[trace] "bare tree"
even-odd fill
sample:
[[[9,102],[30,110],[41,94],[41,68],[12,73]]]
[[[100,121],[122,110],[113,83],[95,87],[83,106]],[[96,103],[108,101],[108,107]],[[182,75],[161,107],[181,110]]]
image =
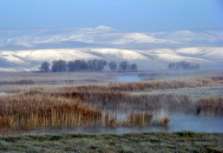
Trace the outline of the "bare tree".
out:
[[[93,60],[89,60],[88,63],[88,69],[91,71],[102,71],[107,64],[108,63],[104,60],[99,60],[95,59]]]
[[[52,68],[52,72],[65,72],[66,70],[67,65],[65,61],[61,60],[56,60],[58,61],[53,61]]]
[[[111,71],[116,71],[117,70],[117,66],[116,62],[112,61],[109,63],[109,67]]]
[[[50,66],[49,62],[43,62],[40,67],[40,71],[43,72],[49,72],[50,70]]]
[[[119,66],[119,70],[122,71],[126,71],[128,67],[128,62],[127,61],[123,61],[121,62],[120,62]]]
[[[138,67],[137,64],[131,64],[130,66],[130,70],[133,71],[138,71]]]

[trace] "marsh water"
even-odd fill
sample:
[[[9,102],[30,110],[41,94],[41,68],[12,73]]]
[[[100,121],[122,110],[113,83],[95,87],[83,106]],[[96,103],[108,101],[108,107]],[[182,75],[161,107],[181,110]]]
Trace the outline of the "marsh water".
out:
[[[206,116],[198,115],[191,113],[187,113],[174,112],[170,113],[164,113],[164,115],[168,117],[169,121],[167,126],[161,126],[154,124],[154,120],[151,121],[150,124],[144,125],[143,126],[137,122],[133,125],[129,126],[124,125],[120,125],[112,127],[106,127],[102,125],[98,124],[88,127],[69,128],[51,129],[50,128],[46,129],[37,129],[33,130],[25,131],[25,133],[59,133],[57,132],[64,133],[111,133],[117,134],[132,133],[155,132],[175,132],[190,131],[195,132],[218,133],[223,133],[223,116],[210,116],[212,115]],[[146,93],[146,91],[135,93],[132,94],[146,94],[150,95],[165,94],[171,94],[186,95],[190,96],[194,99],[197,99],[205,95],[222,96],[223,86],[215,86],[213,87],[206,87],[190,89],[190,88],[175,89],[169,90],[159,90],[153,91]],[[116,77],[116,82],[124,83],[139,82],[145,79],[137,75],[121,75]],[[122,112],[117,109],[113,114],[115,118],[118,122],[126,121],[132,112],[130,111],[126,112]],[[1,91],[0,96],[4,96],[8,94]],[[142,112],[136,112],[139,113],[144,113]]]
[[[223,119],[222,117],[212,116],[202,116],[192,115],[180,113],[174,113],[169,116],[170,120],[168,126],[162,126],[150,125],[143,127],[139,126],[131,127],[125,127],[109,128],[97,127],[81,129],[82,128],[76,130],[76,132],[80,132],[105,133],[116,133],[120,134],[125,133],[130,133],[135,132],[133,133],[142,132],[175,132],[190,131],[194,132],[215,133],[223,133]],[[118,118],[123,118],[123,114]]]
[[[176,113],[178,114],[173,114],[170,116],[171,120],[168,126],[165,127],[155,126],[139,127],[141,126],[129,127],[121,127],[111,128],[100,126],[86,127],[72,128],[48,129],[39,129],[27,131],[20,131],[19,135],[20,134],[51,134],[60,133],[64,134],[75,133],[80,134],[78,133],[99,134],[104,134],[108,133],[115,134],[138,133],[155,132],[185,132],[185,131],[204,133],[223,133],[223,118],[221,117],[211,117],[199,116],[183,114]]]
[[[143,77],[141,77],[138,75],[137,74],[133,75],[128,75],[122,74],[124,75],[120,75],[116,77],[115,81],[123,83],[125,83],[138,82],[143,80]]]

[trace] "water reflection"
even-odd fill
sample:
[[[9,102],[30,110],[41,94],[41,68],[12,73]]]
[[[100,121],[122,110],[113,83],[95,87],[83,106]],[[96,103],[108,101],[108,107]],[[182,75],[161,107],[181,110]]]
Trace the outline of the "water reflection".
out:
[[[194,132],[223,133],[223,118],[215,116],[199,116],[194,114],[176,113],[168,113],[161,109],[159,112],[133,111],[135,112],[127,111],[111,111],[105,110],[102,114],[95,118],[93,116],[90,120],[72,119],[75,120],[74,124],[69,127],[64,126],[58,127],[53,127],[35,128],[24,131],[24,129],[16,129],[19,131],[27,133],[31,132],[32,133],[52,133],[56,132],[65,133],[108,133],[121,134],[128,133],[151,132],[173,132],[190,131]],[[75,118],[75,116],[72,117]],[[10,131],[10,129],[7,130]]]
[[[223,133],[223,118],[219,116],[199,116],[188,114],[184,114],[176,113],[178,114],[173,114],[170,116],[171,120],[169,126],[169,131],[173,132],[182,131],[188,131],[199,132],[218,133]]]
[[[140,76],[136,75],[121,75],[117,77],[116,80],[117,82],[126,83],[138,82],[143,80]]]
[[[151,113],[145,112],[130,112],[132,113],[124,112],[105,112],[104,115],[103,120],[104,120],[102,125],[105,127],[113,128],[122,127],[143,127],[150,126],[152,121],[152,117],[153,117]]]

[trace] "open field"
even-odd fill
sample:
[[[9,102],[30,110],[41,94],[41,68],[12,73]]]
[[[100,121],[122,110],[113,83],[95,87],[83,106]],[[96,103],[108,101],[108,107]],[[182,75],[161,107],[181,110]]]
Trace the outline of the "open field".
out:
[[[204,134],[182,133],[171,134],[165,133],[155,133],[145,134],[137,134],[115,135],[110,134],[104,135],[92,135],[70,134],[60,135],[56,134],[52,135],[40,135],[8,137],[0,137],[0,153],[25,153],[23,152],[32,153],[37,153],[41,152],[48,153],[113,153],[155,153],[164,153],[162,152],[169,153],[177,152],[186,153],[190,152],[203,153],[221,153],[223,150],[223,134]]]

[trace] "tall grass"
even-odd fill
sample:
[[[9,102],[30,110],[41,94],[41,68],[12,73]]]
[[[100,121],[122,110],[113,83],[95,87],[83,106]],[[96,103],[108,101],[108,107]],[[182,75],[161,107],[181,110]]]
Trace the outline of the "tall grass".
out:
[[[199,100],[197,103],[197,114],[200,115],[223,115],[223,98],[221,97],[207,97],[209,98],[204,98]]]
[[[191,99],[187,96],[162,94],[158,95],[132,95],[125,91],[151,90],[156,89],[167,89],[189,87],[196,87],[200,86],[211,85],[222,82],[222,78],[213,78],[211,79],[205,79],[188,81],[152,81],[139,83],[125,84],[113,84],[106,86],[92,86],[70,87],[60,88],[56,90],[52,91],[32,90],[26,93],[5,97],[0,97],[0,129],[23,129],[46,128],[62,128],[85,127],[89,127],[97,125],[101,125],[106,127],[129,126],[147,126],[153,124],[153,123],[160,126],[166,126],[169,122],[168,116],[162,116],[154,121],[154,113],[158,112],[163,109],[172,112],[172,111],[197,112],[197,114],[206,113],[210,113],[223,115],[223,102],[222,98],[214,98],[202,99],[196,103],[193,103]],[[128,111],[126,119],[120,121],[115,114],[108,113],[108,111]]]
[[[152,112],[154,111],[158,111],[163,108],[170,111],[188,111],[192,109],[193,105],[194,105],[192,101],[188,96],[180,95],[163,94],[157,95],[134,95],[126,93],[121,92],[107,91],[99,91],[95,90],[89,91],[84,91],[70,90],[63,92],[65,91],[55,93],[51,93],[51,95],[58,96],[60,96],[73,99],[71,98],[77,97],[88,103],[90,105],[96,106],[96,107],[101,109],[118,110],[129,110],[133,111],[135,110],[144,111],[148,111]]]
[[[105,97],[106,99],[106,95],[100,99],[99,95],[96,99],[92,94],[87,96],[92,96],[93,99],[87,99],[90,100],[95,100],[93,103],[84,101],[86,98],[82,99],[81,96],[77,96],[69,97],[65,97],[58,94],[54,95],[46,93],[38,93],[31,92],[28,94],[24,94],[7,97],[0,97],[0,129],[24,130],[28,129],[47,128],[64,128],[87,127],[99,126],[108,127],[116,127],[125,126],[130,127],[135,126],[139,126],[141,127],[150,125],[152,117],[152,113],[146,113],[142,112],[136,113],[127,113],[127,117],[123,120],[119,120],[116,113],[109,113],[104,109],[100,108],[97,104],[103,105],[102,104]],[[113,106],[115,102],[111,99],[112,95],[111,97],[107,97],[110,102],[110,106]],[[127,106],[127,100],[131,100],[129,98],[120,105]],[[115,95],[116,99],[122,98]],[[121,104],[120,100],[118,103]],[[133,101],[130,102],[133,103]]]
[[[118,112],[115,112],[111,113],[105,113],[103,118],[102,123],[101,125],[105,127],[110,127],[114,128],[119,127],[141,127],[150,126],[151,124],[152,119],[153,115],[150,113],[145,112],[141,112],[133,113],[135,112],[127,113],[125,114],[124,118],[120,119],[119,116],[120,114]]]
[[[204,86],[211,85],[223,84],[221,77],[212,77],[210,78],[205,78],[189,80],[157,80],[147,81],[135,83],[122,83],[110,84],[107,86],[101,86],[93,85],[85,86],[75,87],[75,90],[87,92],[88,91],[111,91],[115,92],[124,91],[140,91],[147,90],[166,89],[173,89],[184,88],[188,87],[189,88],[200,87]],[[70,88],[64,88],[71,91],[72,87]]]
[[[127,125],[128,126],[138,126],[142,127],[150,125],[152,120],[153,115],[148,113],[143,112],[141,113],[132,113],[128,116]]]
[[[81,103],[81,101],[77,98],[71,100],[59,97],[46,96],[37,94],[39,95],[26,96],[28,95],[20,95],[9,97],[5,97],[0,99],[0,128],[21,129],[45,128],[58,128],[65,127],[63,128],[81,126],[86,126],[95,122],[99,121],[101,118],[101,112],[85,104]]]

